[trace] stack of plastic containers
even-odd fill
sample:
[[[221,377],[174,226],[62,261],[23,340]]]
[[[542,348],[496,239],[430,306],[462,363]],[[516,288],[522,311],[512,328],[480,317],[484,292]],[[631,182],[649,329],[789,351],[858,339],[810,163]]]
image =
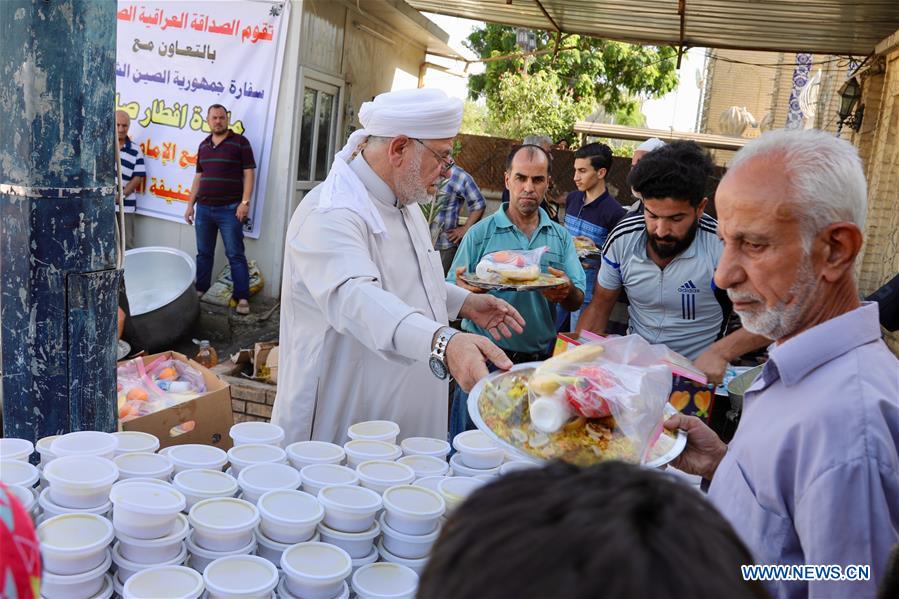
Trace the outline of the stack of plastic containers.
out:
[[[195,504],[190,510],[188,520],[193,529],[187,541],[188,550],[190,554],[190,566],[202,573],[209,564],[217,559],[234,555],[249,555],[254,553],[257,547],[254,532],[260,519],[258,509],[250,502],[234,498],[214,498],[203,500]]]
[[[107,574],[111,564],[110,544],[113,538],[113,527],[109,520],[97,514],[83,513],[72,513],[49,518],[39,525],[36,532],[40,543],[43,571],[41,587],[41,595],[47,599],[89,599],[98,595],[108,597],[112,594],[112,580]]]

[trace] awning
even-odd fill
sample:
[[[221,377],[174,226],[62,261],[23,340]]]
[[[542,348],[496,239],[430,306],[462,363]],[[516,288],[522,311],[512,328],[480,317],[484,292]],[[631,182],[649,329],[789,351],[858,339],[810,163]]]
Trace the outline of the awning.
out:
[[[626,126],[579,121],[574,126],[575,133],[596,137],[602,137],[606,138],[643,141],[655,137],[667,142],[678,140],[693,140],[708,149],[716,149],[737,151],[744,146],[748,139],[701,133],[678,132],[667,130],[631,127]]]
[[[368,0],[359,3],[344,1],[343,3],[359,14],[367,16],[386,24],[389,28],[382,31],[367,31],[372,35],[382,36],[386,39],[394,38],[414,40],[425,47],[428,54],[432,54],[464,61],[465,57],[456,49],[449,45],[449,35],[433,22],[402,0],[380,0],[374,1]]]
[[[641,0],[453,0],[408,0],[409,4],[421,11],[523,27],[578,34],[642,44],[724,48],[864,56],[873,52],[876,45],[899,28],[899,1],[895,0]]]

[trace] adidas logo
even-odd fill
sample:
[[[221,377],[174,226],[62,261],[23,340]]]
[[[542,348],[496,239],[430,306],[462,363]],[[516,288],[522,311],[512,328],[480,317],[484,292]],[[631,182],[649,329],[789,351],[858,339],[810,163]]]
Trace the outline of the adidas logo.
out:
[[[693,280],[689,280],[676,289],[678,292],[684,294],[695,294],[700,292],[699,288],[691,281]]]

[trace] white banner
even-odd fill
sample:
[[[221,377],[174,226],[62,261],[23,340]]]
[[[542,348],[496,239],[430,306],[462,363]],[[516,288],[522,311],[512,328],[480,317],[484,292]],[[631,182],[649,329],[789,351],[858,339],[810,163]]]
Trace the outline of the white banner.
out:
[[[231,129],[247,137],[252,146],[257,168],[251,210],[244,232],[250,237],[259,237],[283,56],[289,18],[290,2],[172,0],[168,1],[118,1],[116,73],[116,108],[126,111],[132,119],[130,135],[144,153],[147,175],[146,184],[137,196],[137,213],[182,222],[195,172],[197,147],[210,132],[205,117],[210,104],[223,104],[230,113]]]

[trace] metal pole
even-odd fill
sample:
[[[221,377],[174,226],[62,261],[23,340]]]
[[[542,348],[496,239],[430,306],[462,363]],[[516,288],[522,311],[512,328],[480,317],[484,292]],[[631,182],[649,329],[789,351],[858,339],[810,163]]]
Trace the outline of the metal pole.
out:
[[[113,128],[116,4],[113,0],[3,0],[0,4],[0,326],[0,350],[4,436],[35,440],[46,435],[86,429],[113,431],[116,424],[115,351],[117,292],[121,273],[115,270],[114,214],[113,186],[116,160]]]

